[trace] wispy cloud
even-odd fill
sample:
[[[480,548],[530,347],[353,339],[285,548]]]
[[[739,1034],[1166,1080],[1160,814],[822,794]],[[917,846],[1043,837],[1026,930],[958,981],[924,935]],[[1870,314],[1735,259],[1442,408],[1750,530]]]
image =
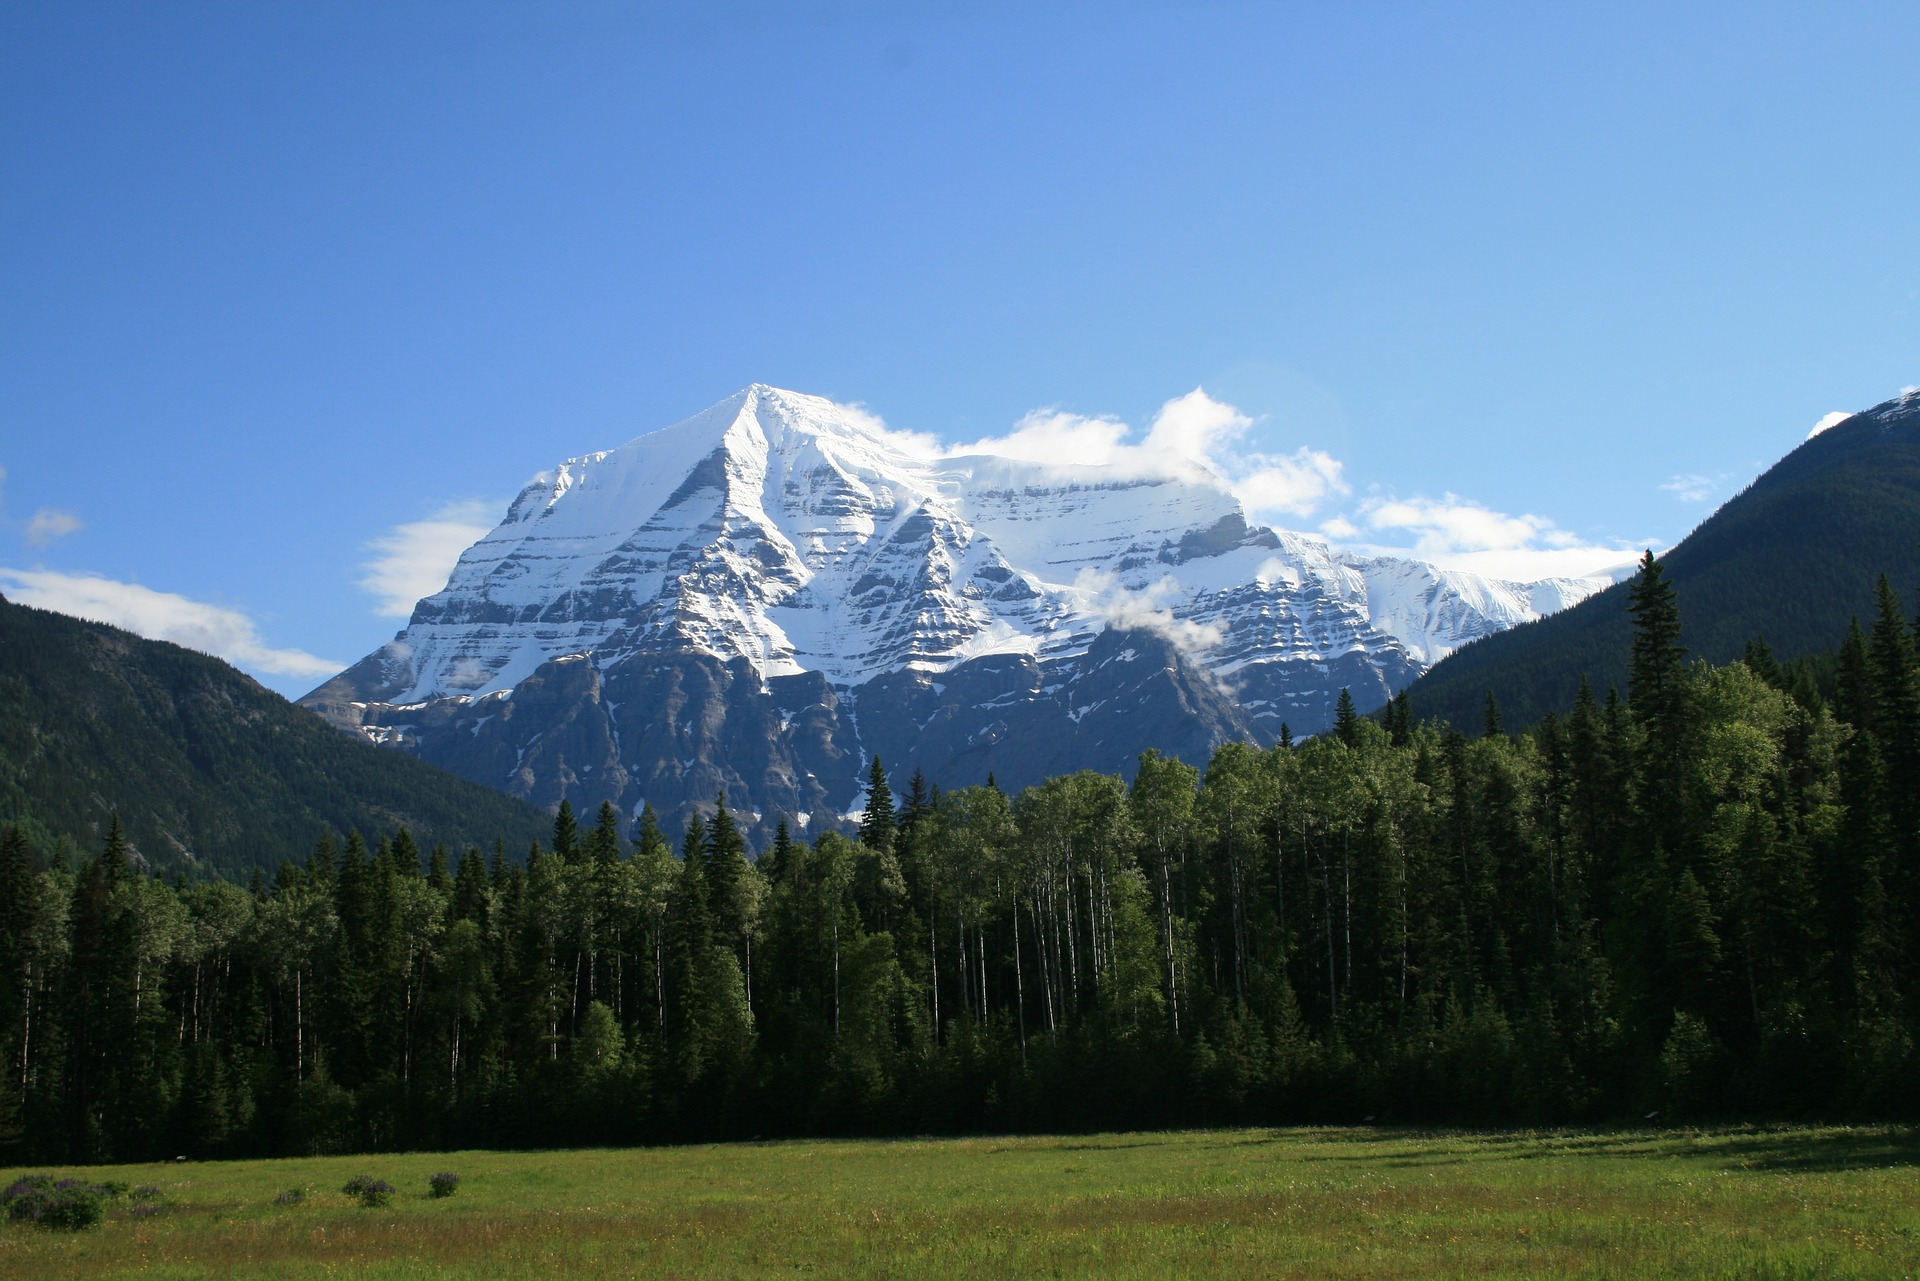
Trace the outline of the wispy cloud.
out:
[[[1547,577],[1581,577],[1600,573],[1636,556],[1636,548],[1625,544],[1593,544],[1557,526],[1552,520],[1532,514],[1510,515],[1449,492],[1439,499],[1374,496],[1362,502],[1353,515],[1375,541],[1356,550],[1412,557],[1445,567],[1515,581],[1531,581]],[[1341,540],[1351,543],[1363,531],[1352,522],[1338,518],[1323,525],[1323,531],[1336,538],[1335,528],[1355,531]]]
[[[25,539],[32,547],[41,548],[60,538],[78,531],[84,527],[80,518],[72,512],[40,507],[29,521],[25,533]]]
[[[1670,481],[1661,485],[1659,489],[1673,494],[1680,502],[1693,503],[1704,501],[1717,489],[1719,482],[1718,478],[1697,474],[1676,474]]]
[[[240,611],[97,575],[0,568],[0,579],[10,600],[116,626],[151,639],[165,640],[221,658],[245,670],[270,674],[320,678],[332,675],[345,665],[300,650],[271,647],[264,641],[253,621]]]
[[[357,584],[378,599],[377,614],[407,619],[418,601],[443,589],[461,554],[493,528],[508,504],[485,500],[469,500],[448,504],[424,519],[401,524],[367,544],[375,556],[363,565],[366,573]]]
[[[1172,609],[1183,593],[1178,581],[1168,576],[1142,590],[1128,589],[1115,575],[1088,567],[1081,570],[1073,585],[1075,591],[1112,626],[1153,632],[1164,636],[1185,652],[1196,653],[1218,645],[1225,635],[1219,627],[1176,618]]]

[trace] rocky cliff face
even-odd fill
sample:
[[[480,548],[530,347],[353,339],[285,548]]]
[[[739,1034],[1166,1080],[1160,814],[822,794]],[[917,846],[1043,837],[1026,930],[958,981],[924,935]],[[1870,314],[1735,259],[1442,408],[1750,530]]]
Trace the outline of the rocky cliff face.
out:
[[[736,809],[813,830],[858,806],[869,757],[953,787],[995,778],[1011,787],[1070,769],[1126,770],[1148,746],[1198,762],[1224,740],[1322,730],[1343,687],[1363,709],[1376,706],[1456,646],[1580,599],[1606,580],[1505,584],[1411,562],[1348,557],[1309,537],[1250,525],[1226,486],[1198,465],[1171,457],[1148,471],[951,454],[827,400],[756,386],[691,419],[611,450],[570,460],[526,486],[500,525],[463,555],[445,590],[422,601],[395,640],[301,700],[334,723],[541,804],[653,806],[676,816],[725,790]]]

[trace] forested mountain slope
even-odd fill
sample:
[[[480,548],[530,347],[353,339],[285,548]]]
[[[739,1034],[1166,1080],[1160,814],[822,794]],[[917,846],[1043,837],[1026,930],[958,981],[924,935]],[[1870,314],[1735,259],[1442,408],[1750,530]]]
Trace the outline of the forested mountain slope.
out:
[[[1686,619],[1683,642],[1695,658],[1723,664],[1740,656],[1748,639],[1762,635],[1782,661],[1828,649],[1844,634],[1851,616],[1871,617],[1876,579],[1882,572],[1904,588],[1920,581],[1920,392],[1909,392],[1823,431],[1796,449],[1702,524],[1663,559]],[[1626,681],[1629,626],[1624,582],[1552,616],[1474,641],[1437,664],[1406,691],[1416,716],[1478,727],[1491,689],[1509,726],[1533,724],[1548,711],[1566,712],[1583,673],[1601,695]]]
[[[411,758],[344,736],[225,663],[194,651],[0,598],[0,823],[23,820],[47,837],[68,837],[91,854],[117,810],[136,851],[158,869],[198,868],[232,874],[306,855],[324,829],[382,831],[409,825],[423,845],[507,842],[517,855],[549,822],[529,805]]]

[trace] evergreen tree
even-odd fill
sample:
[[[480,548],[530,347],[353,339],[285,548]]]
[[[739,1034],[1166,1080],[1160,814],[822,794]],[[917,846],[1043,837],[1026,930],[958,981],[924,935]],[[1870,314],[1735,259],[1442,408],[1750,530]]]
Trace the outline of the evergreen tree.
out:
[[[1874,709],[1874,725],[1885,771],[1894,779],[1920,781],[1920,659],[1898,598],[1884,573],[1878,580],[1877,612],[1867,652]],[[1920,908],[1920,786],[1896,786],[1885,791],[1895,866],[1893,890],[1904,900],[1910,912]]]
[[[1413,728],[1413,720],[1408,694],[1403,690],[1389,702],[1386,726],[1389,733],[1389,739],[1393,746],[1403,748],[1409,745]],[[1283,724],[1283,746],[1290,746],[1290,733]]]
[[[622,855],[621,825],[619,812],[610,801],[603,801],[599,809],[595,827],[588,836],[586,844],[588,858],[597,866],[603,869],[610,867],[619,861]]]
[[[1742,660],[1748,668],[1771,686],[1781,689],[1787,688],[1785,673],[1764,636],[1755,636],[1747,642]]]
[[[555,816],[553,833],[552,852],[562,859],[570,862],[575,855],[578,836],[578,823],[569,799],[562,798]]]
[[[1629,706],[1646,739],[1639,773],[1649,834],[1671,849],[1678,844],[1680,828],[1686,822],[1684,788],[1688,724],[1685,649],[1680,643],[1681,623],[1676,596],[1662,565],[1648,550],[1628,595],[1634,630],[1629,676]]]
[[[867,802],[860,826],[860,839],[869,849],[891,852],[897,834],[895,802],[881,759],[875,754],[869,773]]]
[[[904,834],[910,834],[917,824],[932,811],[932,798],[923,771],[916,767],[910,782],[905,804],[899,816],[900,831]]]
[[[1664,573],[1664,566],[1648,551],[1644,555],[1631,588],[1629,610],[1635,627],[1629,678],[1629,701],[1637,715],[1650,724],[1677,717],[1683,693],[1683,666],[1686,650],[1680,643],[1681,625],[1676,596]]]
[[[1349,689],[1343,686],[1337,700],[1334,734],[1339,741],[1350,748],[1358,747],[1359,719]]]

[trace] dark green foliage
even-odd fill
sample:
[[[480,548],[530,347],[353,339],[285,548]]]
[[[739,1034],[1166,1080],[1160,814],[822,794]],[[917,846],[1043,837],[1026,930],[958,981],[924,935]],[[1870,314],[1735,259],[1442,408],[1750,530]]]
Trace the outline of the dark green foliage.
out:
[[[1341,742],[1350,747],[1358,746],[1358,729],[1359,719],[1349,689],[1342,687],[1337,701],[1334,735]]]
[[[453,1196],[457,1190],[461,1178],[458,1174],[442,1172],[431,1176],[429,1180],[430,1195],[437,1200]]]
[[[475,849],[423,857],[410,829],[332,840],[252,887],[154,877],[109,819],[89,858],[48,860],[25,827],[0,830],[0,1159],[48,1161],[720,1139],[761,1135],[1100,1128],[1326,1120],[1530,1124],[1663,1116],[1911,1117],[1920,1030],[1920,880],[1904,809],[1920,791],[1909,737],[1919,661],[1905,603],[1889,589],[1828,665],[1773,665],[1760,645],[1723,668],[1680,660],[1671,600],[1652,561],[1642,571],[1631,703],[1580,682],[1565,716],[1473,737],[1413,721],[1404,706],[1291,747],[1223,746],[1204,770],[1147,752],[1133,781],[1081,772],[1021,792],[913,786],[901,810],[875,768],[868,839],[782,830],[764,860],[752,863],[724,796],[689,825],[678,856],[649,809],[624,841],[618,812],[603,807],[590,832],[562,821],[521,867]]]
[[[869,773],[868,796],[860,827],[861,842],[874,850],[892,850],[896,831],[896,812],[895,799],[880,757],[876,755],[873,759]]]
[[[307,1192],[301,1188],[290,1188],[279,1194],[275,1199],[275,1204],[285,1206],[298,1206],[304,1204],[307,1198]]]
[[[125,824],[127,841],[149,867],[218,872],[235,878],[305,856],[320,830],[390,830],[403,823],[428,839],[457,846],[503,836],[524,843],[547,823],[533,807],[425,764],[342,734],[217,659],[97,624],[0,600],[0,824],[26,823],[51,855],[57,837],[92,850],[115,816]]]
[[[1740,659],[1750,638],[1764,634],[1781,663],[1831,648],[1852,614],[1872,615],[1877,577],[1883,571],[1898,585],[1920,580],[1920,398],[1902,398],[1851,418],[1804,443],[1715,513],[1662,559],[1685,614],[1683,642],[1694,656],[1719,665]],[[1630,653],[1629,584],[1622,583],[1561,613],[1473,642],[1442,661],[1409,689],[1421,715],[1465,727],[1477,723],[1485,691],[1495,690],[1509,727],[1532,727],[1549,710],[1562,712],[1583,674],[1598,688],[1627,686]]]

